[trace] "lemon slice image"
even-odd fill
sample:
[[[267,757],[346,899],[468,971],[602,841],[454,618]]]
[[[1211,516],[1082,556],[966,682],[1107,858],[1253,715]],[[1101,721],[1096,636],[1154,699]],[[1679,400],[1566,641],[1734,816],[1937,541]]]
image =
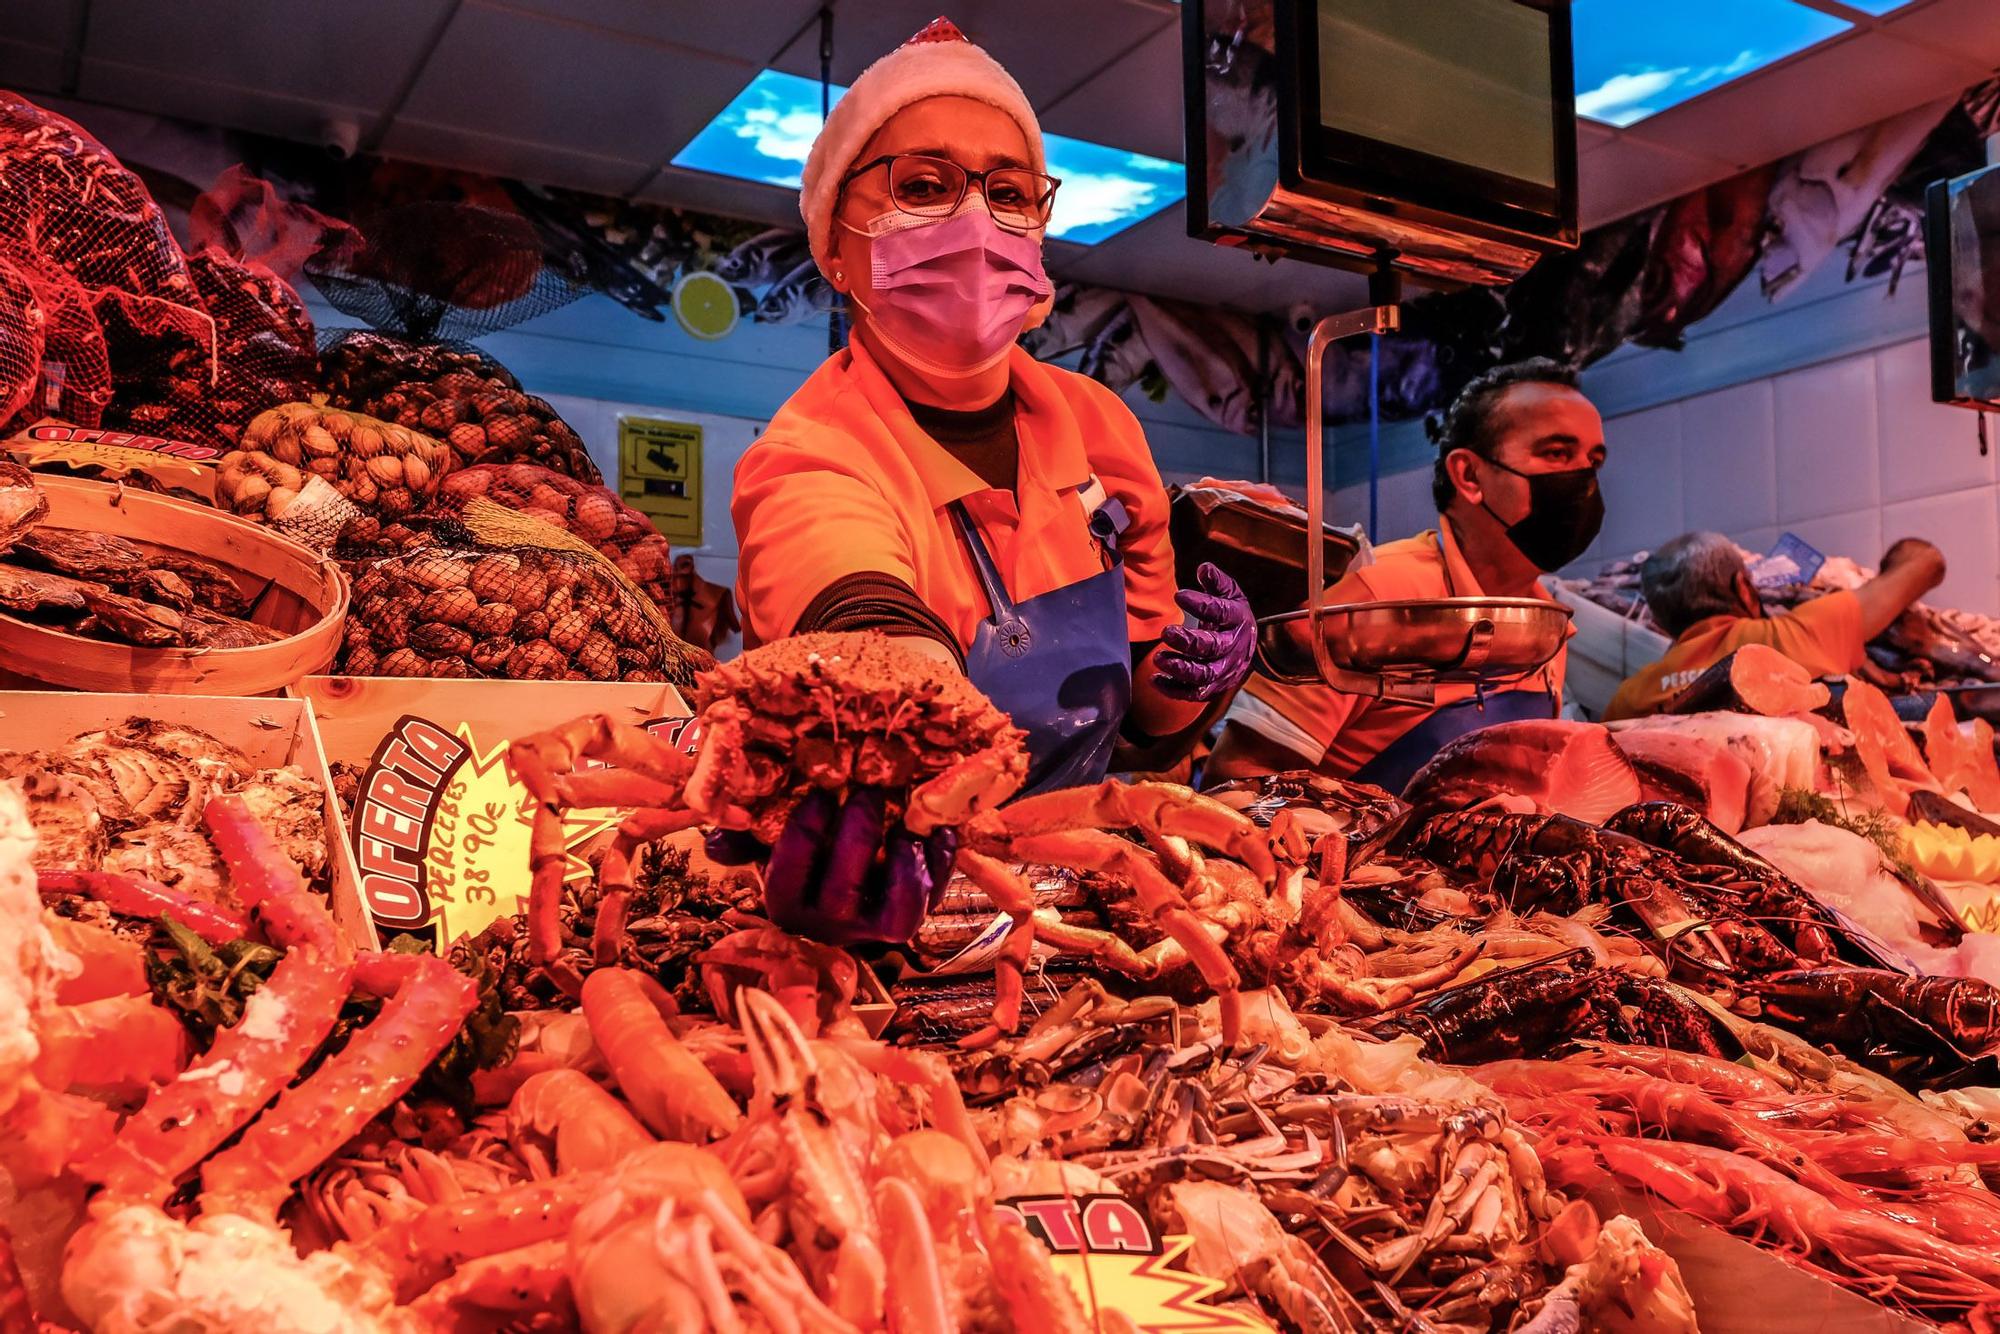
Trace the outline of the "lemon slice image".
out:
[[[707,341],[719,340],[730,334],[737,325],[740,313],[736,291],[730,284],[710,272],[696,271],[684,274],[674,285],[671,302],[678,323],[691,336]]]

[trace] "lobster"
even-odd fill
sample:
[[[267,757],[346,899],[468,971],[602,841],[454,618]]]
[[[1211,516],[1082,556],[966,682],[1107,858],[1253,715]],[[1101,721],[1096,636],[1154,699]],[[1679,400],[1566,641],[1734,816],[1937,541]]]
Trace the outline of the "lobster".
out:
[[[1745,990],[1760,1001],[1766,1017],[1826,1041],[1860,1063],[1899,1080],[1949,1088],[1970,1083],[1992,1084],[2000,1074],[2000,988],[1971,977],[1914,977],[1886,970],[1836,967],[1798,970],[1765,976],[1746,983]]]
[[[1459,1064],[1548,1054],[1576,1041],[1593,1040],[1666,1047],[1734,1060],[1741,1050],[1716,1019],[1671,983],[1592,965],[1587,951],[1575,950],[1511,969],[1492,972],[1472,982],[1440,991],[1363,1025],[1368,1034],[1384,1041],[1408,1034],[1421,1038],[1431,1058]]]

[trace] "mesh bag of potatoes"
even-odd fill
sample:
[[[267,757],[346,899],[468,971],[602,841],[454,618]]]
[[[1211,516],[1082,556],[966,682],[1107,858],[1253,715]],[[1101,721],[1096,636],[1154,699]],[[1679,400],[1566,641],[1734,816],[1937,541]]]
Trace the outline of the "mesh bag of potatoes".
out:
[[[418,511],[435,495],[451,454],[439,441],[398,426],[312,402],[281,404],[256,416],[243,431],[242,448],[221,458],[217,500],[237,513],[261,521],[279,520],[311,477],[319,477],[368,516],[399,517]]]
[[[381,416],[374,402],[400,385],[431,385],[446,376],[460,376],[459,388],[520,390],[521,384],[501,363],[468,342],[419,342],[372,330],[343,330],[326,334],[320,353],[320,378],[334,406]]]
[[[490,384],[468,373],[450,373],[431,383],[406,383],[367,401],[366,409],[388,420],[433,434],[449,445],[456,467],[482,463],[531,462],[595,486],[603,480],[582,441],[546,400],[512,389]]]
[[[587,484],[532,463],[480,464],[452,471],[443,482],[433,510],[454,510],[475,499],[487,498],[534,519],[554,525],[596,548],[661,608],[671,610],[674,597],[672,559],[668,543],[645,515],[623,504],[615,493],[602,486]]]
[[[340,669],[351,675],[548,680],[663,681],[684,687],[714,659],[676,636],[664,612],[609,560],[581,539],[483,497],[474,497],[453,514],[429,512],[390,523],[365,545],[345,539],[336,551],[352,579],[352,605],[344,636]]]

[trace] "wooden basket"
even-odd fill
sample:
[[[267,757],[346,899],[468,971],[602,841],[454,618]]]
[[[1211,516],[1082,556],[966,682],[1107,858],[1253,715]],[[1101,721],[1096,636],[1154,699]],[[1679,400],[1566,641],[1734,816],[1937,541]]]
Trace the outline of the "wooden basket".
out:
[[[328,666],[338,651],[349,602],[347,579],[333,561],[269,530],[222,511],[142,491],[83,479],[37,474],[36,483],[50,500],[43,526],[116,535],[146,550],[184,553],[222,567],[251,600],[250,619],[290,634],[271,644],[229,649],[143,648],[88,638],[0,613],[0,672],[22,681],[90,691],[250,696],[271,693]]]

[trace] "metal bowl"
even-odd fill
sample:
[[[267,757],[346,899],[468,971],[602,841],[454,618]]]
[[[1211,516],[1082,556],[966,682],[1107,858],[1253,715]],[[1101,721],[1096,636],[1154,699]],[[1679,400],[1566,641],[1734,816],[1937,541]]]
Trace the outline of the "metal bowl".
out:
[[[1331,663],[1342,676],[1413,679],[1431,682],[1495,682],[1524,675],[1548,663],[1564,645],[1571,610],[1537,598],[1480,598],[1372,602],[1330,606],[1321,610],[1320,629]],[[1259,622],[1259,654],[1264,672],[1292,683],[1323,680],[1310,639],[1310,612],[1301,610],[1267,618]]]

